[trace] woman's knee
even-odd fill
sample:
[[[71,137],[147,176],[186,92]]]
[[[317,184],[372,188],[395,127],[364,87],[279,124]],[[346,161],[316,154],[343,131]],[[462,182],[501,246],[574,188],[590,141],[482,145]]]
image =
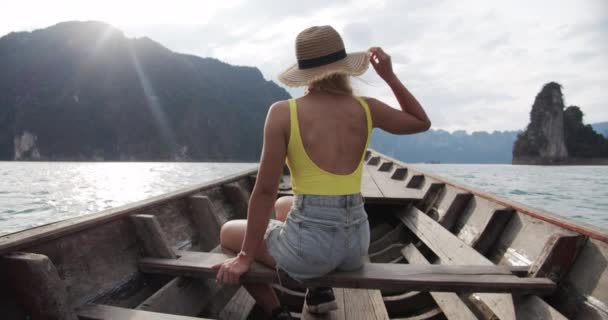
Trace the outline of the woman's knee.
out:
[[[222,246],[228,248],[232,249],[235,245],[240,248],[244,234],[246,230],[246,220],[234,220],[228,221],[222,225],[220,232],[220,242]]]
[[[287,216],[293,205],[293,201],[294,197],[292,196],[285,196],[277,199],[275,203],[275,211],[277,220],[284,221],[286,220]]]

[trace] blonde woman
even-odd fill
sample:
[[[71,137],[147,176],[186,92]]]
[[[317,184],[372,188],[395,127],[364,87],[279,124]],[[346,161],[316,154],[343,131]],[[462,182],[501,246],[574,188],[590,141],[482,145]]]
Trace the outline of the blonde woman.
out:
[[[360,191],[364,155],[374,126],[395,134],[409,134],[428,130],[430,121],[422,107],[393,72],[390,56],[378,47],[370,48],[368,52],[346,53],[341,36],[331,26],[315,26],[302,31],[296,38],[296,64],[279,75],[280,81],[291,87],[306,86],[306,94],[300,98],[275,102],[269,110],[264,131],[264,141],[257,181],[250,200],[247,220],[232,220],[221,226],[221,245],[240,254],[216,266],[218,283],[238,283],[240,275],[248,271],[252,262],[256,260],[272,268],[279,268],[298,281],[321,276],[335,270],[348,271],[360,268],[369,246],[369,226]],[[402,110],[395,109],[374,98],[353,96],[349,77],[365,73],[370,62],[378,74],[392,90]],[[289,311],[280,308],[280,303],[271,286],[262,284],[245,284],[246,288],[272,319],[290,319]],[[326,312],[336,308],[331,288],[310,288],[307,293],[306,302],[311,312]],[[294,197],[286,197],[276,200],[279,181],[286,160],[290,171]],[[269,220],[275,204],[277,220]]]

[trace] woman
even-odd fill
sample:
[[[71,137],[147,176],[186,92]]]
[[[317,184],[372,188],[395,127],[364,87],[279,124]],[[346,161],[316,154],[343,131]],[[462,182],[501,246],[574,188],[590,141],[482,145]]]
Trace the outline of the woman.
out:
[[[296,55],[298,63],[281,74],[278,78],[288,86],[304,86],[308,89],[304,97],[274,103],[269,110],[264,130],[264,141],[258,176],[250,200],[247,220],[232,220],[221,226],[221,245],[240,254],[214,267],[218,270],[217,279],[220,283],[238,283],[240,275],[247,272],[254,259],[272,268],[280,268],[293,278],[299,281],[323,275],[334,270],[354,270],[360,268],[369,244],[369,227],[360,192],[363,157],[367,148],[373,126],[395,134],[405,134],[426,131],[430,126],[430,121],[419,103],[394,74],[390,57],[380,47],[373,47],[367,52],[346,54],[341,36],[330,25],[305,29],[296,37]],[[370,62],[378,74],[391,88],[402,110],[397,110],[376,99],[353,97],[348,76],[364,74]],[[289,319],[289,313],[280,309],[279,301],[271,286],[260,284],[246,284],[246,288],[265,311],[275,319]],[[309,310],[323,312],[336,307],[331,290],[325,288],[308,291],[306,300]],[[276,203],[277,220],[269,220],[276,198],[279,182],[286,159],[290,169],[295,199],[281,198]]]

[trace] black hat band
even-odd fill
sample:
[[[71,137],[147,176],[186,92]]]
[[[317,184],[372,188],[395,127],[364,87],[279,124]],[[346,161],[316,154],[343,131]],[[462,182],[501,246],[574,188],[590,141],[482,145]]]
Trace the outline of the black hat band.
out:
[[[298,69],[308,69],[321,66],[335,62],[346,58],[346,54],[345,49],[323,56],[309,59],[298,60]]]

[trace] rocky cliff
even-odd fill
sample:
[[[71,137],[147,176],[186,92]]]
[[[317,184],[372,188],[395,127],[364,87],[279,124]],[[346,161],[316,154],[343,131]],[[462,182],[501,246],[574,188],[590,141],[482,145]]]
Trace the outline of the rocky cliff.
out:
[[[563,95],[560,84],[552,82],[545,85],[535,99],[530,116],[530,122],[525,131],[519,134],[514,144],[513,151],[513,164],[567,164],[571,163],[584,164],[588,158],[590,163],[605,163],[602,159],[608,157],[608,140],[601,135],[594,132],[592,126],[583,124],[583,114],[579,107],[571,106],[564,111]]]
[[[289,98],[288,93],[271,81],[266,81],[257,68],[229,65],[218,60],[176,53],[147,38],[127,39],[120,30],[99,22],[65,22],[42,30],[12,33],[0,38],[0,140],[0,160],[205,160],[216,161],[229,160],[256,161],[261,150],[263,124],[267,110],[274,101]]]

